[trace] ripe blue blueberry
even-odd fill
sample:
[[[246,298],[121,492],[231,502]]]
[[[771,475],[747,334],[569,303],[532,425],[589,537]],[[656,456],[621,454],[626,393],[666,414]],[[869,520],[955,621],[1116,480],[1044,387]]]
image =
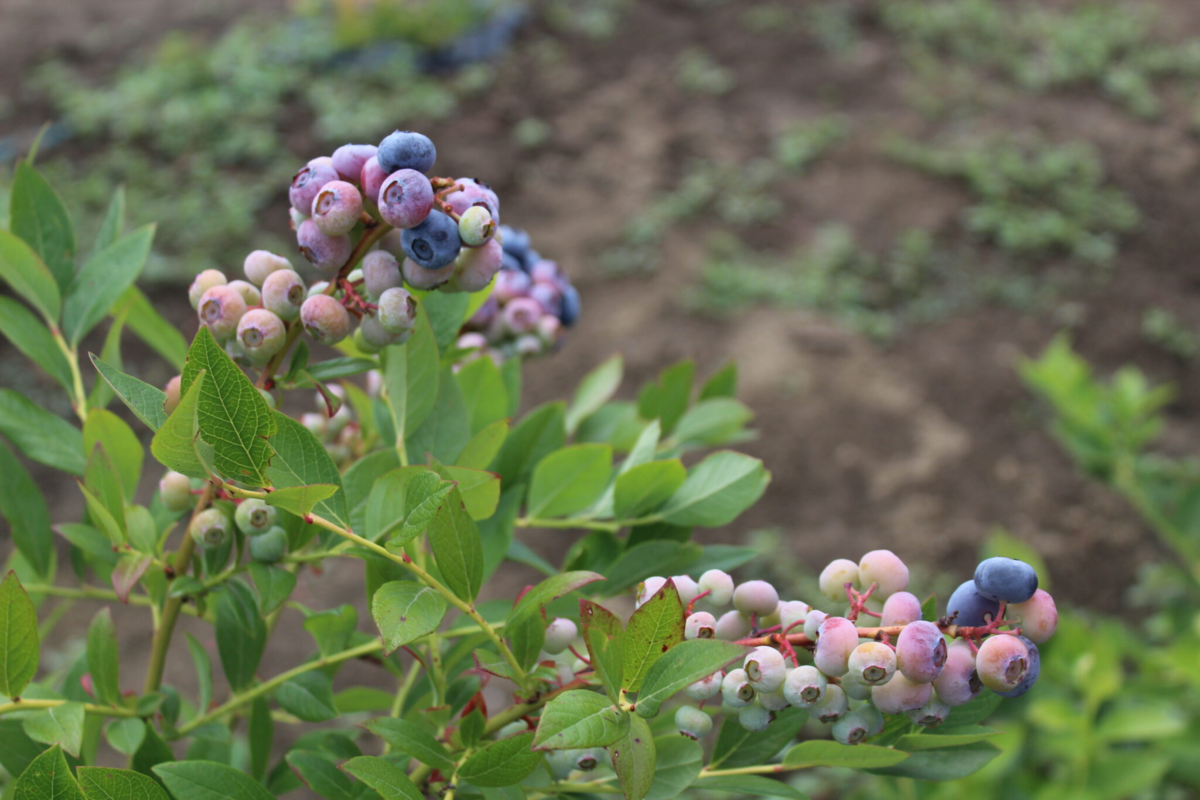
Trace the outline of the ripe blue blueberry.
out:
[[[282,559],[287,550],[288,544],[287,532],[281,527],[275,526],[265,533],[248,539],[248,547],[250,555],[253,560],[268,563],[275,563]]]
[[[711,732],[713,724],[711,717],[699,708],[684,705],[680,707],[675,714],[675,724],[681,734],[692,739],[699,739]]]
[[[569,327],[573,326],[578,319],[581,309],[581,303],[579,294],[573,285],[567,284],[562,288],[562,308],[560,316],[560,320],[564,326]]]
[[[947,615],[953,617],[954,623],[960,626],[968,626],[972,627],[986,625],[995,618],[999,610],[999,602],[986,598],[978,592],[974,580],[968,580],[961,584],[952,594],[947,605]]]
[[[977,567],[974,577],[976,589],[982,596],[990,600],[1011,603],[1020,603],[1029,600],[1038,589],[1038,577],[1032,566],[1020,560],[1004,557],[994,557],[983,560]]]
[[[562,293],[557,287],[546,283],[534,282],[529,291],[529,297],[539,303],[546,314],[560,317],[562,309]]]
[[[529,253],[531,246],[531,240],[529,234],[523,230],[505,225],[501,225],[499,231],[502,239],[504,251],[523,262],[525,256]]]
[[[453,263],[461,250],[461,242],[458,232],[458,226],[452,218],[438,210],[432,210],[420,224],[403,232],[401,239],[403,248],[409,259],[425,269],[434,270]]]
[[[237,507],[235,514],[235,521],[239,530],[247,536],[255,536],[266,532],[275,525],[276,515],[276,509],[257,498],[250,498],[242,501]]]
[[[436,161],[436,148],[433,142],[426,136],[417,132],[396,130],[381,141],[376,154],[380,165],[389,173],[404,169],[411,169],[421,173],[427,173],[433,166]]]

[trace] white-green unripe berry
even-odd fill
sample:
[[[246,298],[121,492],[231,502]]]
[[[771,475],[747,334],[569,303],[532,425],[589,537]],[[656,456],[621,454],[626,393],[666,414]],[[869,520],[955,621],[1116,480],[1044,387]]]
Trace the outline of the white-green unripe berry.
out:
[[[270,273],[266,278],[262,290],[262,303],[264,308],[287,322],[298,318],[302,304],[308,296],[303,279],[294,271],[287,268]]]
[[[725,674],[719,670],[714,673],[698,680],[687,686],[684,691],[689,698],[698,701],[704,701],[712,699],[721,693],[722,683]]]
[[[699,708],[685,705],[677,709],[675,716],[675,724],[681,734],[692,739],[699,739],[711,732],[713,725],[711,717]]]
[[[556,655],[567,650],[578,634],[577,626],[572,620],[559,617],[552,620],[546,628],[543,649],[552,655]]]
[[[261,302],[261,293],[258,287],[247,281],[241,280],[235,280],[226,284],[231,288],[235,289],[242,297],[248,307],[258,306]]]
[[[791,705],[800,708],[811,708],[820,702],[825,695],[829,684],[826,676],[813,665],[802,665],[790,671],[786,676],[783,687],[784,696]]]
[[[926,704],[919,709],[905,712],[905,716],[913,723],[926,728],[936,727],[944,722],[950,713],[951,707],[934,694]]]
[[[489,210],[484,206],[472,206],[461,214],[458,229],[462,243],[468,247],[478,247],[484,244],[495,235],[496,224]]]
[[[354,339],[356,345],[370,353],[378,352],[388,346],[401,343],[408,338],[409,332],[399,335],[388,332],[383,326],[378,314],[370,314],[363,318],[359,327],[356,331]]]
[[[716,638],[731,641],[744,638],[750,634],[751,630],[749,620],[735,610],[731,610],[722,615],[717,621],[715,632]]]
[[[557,780],[564,780],[575,770],[576,750],[553,750],[546,753],[545,762],[551,773],[553,778]]]
[[[263,287],[268,277],[276,271],[292,269],[292,265],[285,257],[262,250],[255,250],[247,255],[243,264],[244,273],[249,281],[256,286]]]
[[[727,673],[722,682],[721,692],[724,703],[734,708],[741,708],[751,704],[754,700],[756,693],[755,689],[750,685],[745,669],[737,668]]]
[[[271,311],[261,308],[255,308],[246,312],[239,321],[237,329],[237,339],[253,364],[264,365],[282,349],[286,342],[287,332],[283,321]]]
[[[873,686],[865,683],[853,673],[848,673],[841,678],[841,685],[849,700],[863,701],[871,699],[872,695]]]
[[[848,672],[864,684],[875,685],[888,682],[896,670],[896,656],[891,647],[880,642],[866,642],[858,645],[851,654],[848,663]]]
[[[867,723],[869,735],[875,735],[881,732],[885,725],[885,720],[881,712],[872,705],[868,703],[861,706],[857,709]]]
[[[409,333],[415,325],[417,306],[416,300],[407,290],[397,287],[386,289],[378,299],[378,315],[379,321],[384,330],[393,335],[401,335]]]
[[[240,531],[248,536],[255,536],[267,532],[275,525],[276,517],[276,509],[258,498],[250,498],[242,501],[237,507],[235,514],[235,521]]]
[[[666,582],[666,578],[659,576],[652,576],[643,581],[638,590],[636,597],[636,606],[641,606],[662,589]]]
[[[700,592],[710,592],[703,600],[710,605],[718,608],[726,606],[732,601],[735,586],[733,578],[723,570],[711,569],[702,574],[697,584]]]
[[[858,565],[847,559],[836,559],[828,564],[822,571],[819,577],[819,587],[822,594],[833,601],[845,601],[847,597],[845,584],[850,583],[854,589],[860,588],[860,581]]]
[[[282,527],[276,526],[266,532],[248,539],[248,548],[252,559],[266,563],[274,563],[282,559],[288,548],[288,539],[286,531]]]
[[[844,745],[852,745],[859,744],[866,740],[870,735],[871,720],[859,710],[855,710],[838,719],[834,724],[832,730],[833,738],[838,742]]]
[[[325,292],[329,285],[328,281],[319,281],[308,288],[307,293],[307,297],[312,297]]]
[[[810,713],[822,722],[827,723],[837,720],[848,711],[848,698],[842,687],[837,684],[829,684],[820,700],[810,708]]]
[[[822,623],[829,617],[826,613],[816,609],[812,609],[807,616],[804,626],[803,633],[811,640],[817,641],[819,635],[819,630]]]
[[[209,269],[201,272],[196,276],[189,288],[188,293],[189,301],[194,309],[198,310],[200,299],[209,289],[215,286],[228,284],[228,280],[223,273],[215,269]]]
[[[739,708],[738,720],[744,729],[754,732],[761,732],[768,729],[771,718],[771,712],[761,705],[753,704]]]
[[[688,616],[685,622],[685,628],[684,635],[685,639],[714,638],[717,622],[714,616],[708,612],[698,611]]]
[[[806,619],[811,607],[802,601],[786,601],[780,603],[778,609],[779,623],[784,631],[792,629],[797,631]]]
[[[761,580],[752,580],[738,585],[733,594],[733,602],[736,609],[744,615],[751,615],[766,616],[774,613],[779,603],[778,591],[771,584]]]
[[[218,508],[209,508],[199,513],[192,522],[190,529],[190,533],[198,549],[217,547],[228,541],[231,531],[231,523],[225,512]]]
[[[769,711],[776,712],[782,710],[790,705],[783,693],[782,687],[770,692],[759,692],[757,696],[757,702]]]
[[[601,762],[603,751],[599,748],[587,748],[579,751],[575,751],[575,766],[579,771],[589,772],[595,769]]]
[[[159,482],[159,491],[160,501],[167,510],[178,513],[192,506],[193,501],[190,479],[181,473],[173,471],[168,471]]]
[[[677,575],[671,577],[682,603],[685,607],[693,601],[700,592],[697,582],[686,575]]]
[[[759,692],[771,692],[779,689],[782,685],[786,676],[786,667],[783,655],[774,648],[766,646],[760,646],[753,649],[747,656],[744,662],[744,669],[746,673],[748,682]]]

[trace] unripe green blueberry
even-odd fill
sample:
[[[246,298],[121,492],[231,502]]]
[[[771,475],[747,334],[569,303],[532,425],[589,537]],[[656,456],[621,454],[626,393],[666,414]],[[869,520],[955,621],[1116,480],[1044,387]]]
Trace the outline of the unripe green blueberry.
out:
[[[942,701],[951,706],[963,705],[976,698],[984,687],[976,672],[976,662],[975,655],[966,640],[958,639],[947,648],[947,660],[942,672],[933,682],[934,690]]]
[[[789,703],[785,697],[782,686],[770,692],[759,692],[757,698],[758,703],[767,710],[773,712],[777,712],[789,707]]]
[[[843,617],[829,617],[820,625],[814,656],[814,663],[826,676],[837,677],[846,674],[850,655],[858,645],[858,635],[855,623]]]
[[[229,282],[223,273],[215,269],[209,269],[201,272],[195,277],[188,291],[189,301],[194,309],[198,310],[201,298],[209,289],[215,286],[225,285]]]
[[[253,560],[265,563],[275,563],[282,559],[288,548],[288,537],[286,531],[281,527],[275,526],[266,532],[248,539],[248,547],[250,555]]]
[[[847,597],[845,584],[850,583],[856,590],[861,587],[858,565],[847,559],[836,559],[828,564],[822,571],[819,577],[819,587],[822,594],[833,601],[845,601]]]
[[[575,769],[576,751],[570,750],[553,750],[546,753],[545,762],[555,780],[565,780]]]
[[[496,734],[497,739],[501,739],[527,732],[529,728],[528,724],[522,720],[517,720],[502,727]]]
[[[872,596],[884,599],[897,592],[907,589],[909,578],[909,570],[902,560],[890,550],[881,549],[869,552],[862,557],[858,566],[859,581],[864,589],[876,583],[877,587]]]
[[[265,279],[262,291],[262,303],[263,307],[285,321],[292,321],[299,316],[301,306],[307,297],[307,293],[304,282],[299,274],[289,269],[282,269],[270,273]]]
[[[928,703],[932,694],[932,683],[913,683],[898,671],[887,683],[872,688],[871,699],[873,705],[885,714],[898,714],[918,709]]]
[[[810,708],[810,714],[824,723],[829,723],[841,718],[848,711],[848,701],[847,696],[841,686],[837,684],[829,684],[820,700]]]
[[[754,732],[761,732],[768,729],[772,714],[763,705],[753,704],[739,708],[738,721],[744,729]]]
[[[871,720],[867,715],[862,713],[862,709],[855,709],[834,722],[832,729],[833,738],[842,745],[854,745],[862,743],[870,736]]]
[[[231,288],[235,289],[242,297],[247,307],[253,307],[261,304],[261,293],[258,288],[248,281],[240,280],[235,280],[226,284]]]
[[[198,549],[217,547],[223,544],[229,537],[231,533],[231,522],[225,512],[218,508],[209,508],[199,513],[192,522],[190,529],[190,533]]]
[[[881,611],[880,626],[887,627],[898,625],[906,625],[912,622],[922,619],[921,603],[916,596],[906,591],[899,591],[887,598]]]
[[[469,247],[480,247],[492,239],[496,231],[496,224],[489,209],[483,205],[476,205],[467,209],[462,214],[459,221],[459,234],[463,244]]]
[[[257,307],[246,312],[239,322],[236,337],[253,364],[260,365],[265,364],[282,349],[286,342],[287,334],[283,321],[271,311]]]
[[[243,297],[234,289],[226,285],[219,285],[211,288],[201,297],[198,313],[201,324],[208,327],[214,339],[222,343],[233,337],[237,330],[237,326],[247,309]]]
[[[224,346],[225,351],[234,362],[240,366],[245,367],[253,366],[241,343],[235,336],[227,341]]]
[[[685,628],[684,635],[685,639],[714,638],[717,622],[714,616],[708,612],[700,611],[689,615],[685,621]]]
[[[377,314],[370,314],[362,318],[360,325],[354,335],[354,344],[365,352],[376,353],[386,347],[401,343],[408,339],[409,333],[398,335],[390,333],[381,325]]]
[[[700,592],[710,592],[702,601],[713,607],[720,608],[726,606],[732,601],[735,585],[733,578],[727,573],[718,569],[712,569],[703,573],[697,583]]]
[[[190,479],[181,473],[173,471],[168,471],[159,482],[159,496],[164,507],[170,511],[178,513],[191,507],[193,500]]]
[[[313,198],[311,218],[321,232],[330,236],[337,236],[348,234],[354,227],[363,211],[363,199],[357,187],[350,183],[340,180],[327,182]]]
[[[317,271],[327,276],[335,275],[347,262],[354,248],[348,235],[331,236],[323,233],[312,219],[307,219],[297,229],[297,240],[300,252]]]
[[[755,648],[747,655],[743,666],[749,683],[757,692],[772,692],[782,687],[786,674],[786,667],[783,655],[773,647],[761,646]]]
[[[653,576],[646,579],[639,585],[634,603],[639,607],[648,601],[663,588],[666,583],[667,579],[660,576]]]
[[[306,294],[306,298],[315,296],[320,294],[324,294],[329,285],[329,281],[319,281],[309,287]],[[340,291],[335,291],[334,296],[340,298],[342,293]]]
[[[603,751],[599,748],[587,748],[580,751],[576,751],[575,762],[576,769],[585,772],[593,771],[601,762]]]
[[[749,620],[736,610],[731,610],[722,615],[717,621],[715,632],[715,637],[723,640],[734,641],[744,638],[750,634],[751,628]]]
[[[393,288],[402,288],[403,280],[399,262],[393,254],[383,249],[379,249],[368,252],[362,261],[362,267],[364,287],[370,300],[376,301],[386,290]]]
[[[409,292],[403,288],[393,287],[383,292],[378,301],[378,319],[384,330],[391,334],[399,336],[410,333],[414,328],[417,312],[417,302]]]
[[[779,623],[784,631],[798,628],[803,624],[811,610],[809,605],[801,601],[784,601],[778,606]]]
[[[1050,639],[1057,627],[1058,615],[1055,602],[1049,593],[1041,589],[1037,589],[1029,600],[1007,606],[1006,617],[1017,621],[1023,635],[1035,644],[1041,644]]]
[[[681,601],[685,607],[693,601],[699,593],[698,583],[689,576],[685,575],[676,575],[671,577]]]
[[[690,684],[685,689],[685,694],[693,700],[706,701],[720,695],[724,674],[721,670],[714,673]]]
[[[681,734],[692,739],[698,739],[707,735],[711,732],[713,725],[711,717],[699,708],[684,705],[678,708],[675,715],[675,724]]]
[[[258,388],[259,393],[270,408],[275,408],[277,404],[275,397],[269,390],[262,388]]]
[[[1029,668],[1030,654],[1027,645],[1016,635],[991,635],[984,640],[976,656],[976,670],[979,678],[986,687],[998,693],[1012,691],[1020,684]]]
[[[513,344],[513,348],[518,356],[523,358],[536,356],[541,354],[544,349],[544,345],[541,339],[532,334],[525,334],[516,338]]]
[[[808,614],[804,626],[804,634],[811,640],[818,640],[820,632],[820,627],[828,617],[826,613],[817,609],[812,609]]]
[[[905,712],[905,716],[913,723],[922,727],[929,728],[937,727],[945,721],[949,715],[951,707],[935,695],[923,706],[919,709]]]
[[[260,499],[252,498],[242,501],[237,507],[235,514],[235,521],[239,530],[247,536],[256,536],[266,532],[275,526],[276,514],[276,509]]]
[[[848,672],[853,675],[864,684],[875,685],[887,682],[892,676],[896,669],[896,656],[891,647],[880,642],[866,642],[858,645],[851,654],[848,663]]]
[[[841,685],[849,700],[858,701],[869,700],[872,695],[872,686],[862,682],[852,671],[841,677]]]
[[[942,672],[947,658],[947,647],[943,636],[938,626],[930,622],[919,620],[904,627],[896,641],[896,656],[897,668],[911,681],[919,683],[930,683]]]
[[[820,702],[825,695],[829,685],[826,676],[813,665],[803,665],[789,671],[783,685],[783,695],[791,705],[800,708],[811,708]]]
[[[761,580],[753,580],[739,584],[733,594],[733,602],[736,609],[744,615],[753,615],[764,616],[774,613],[778,605],[779,599],[778,592],[771,584]]]
[[[423,290],[431,290],[439,287],[447,283],[452,279],[457,268],[457,264],[453,262],[436,269],[427,269],[406,258],[401,264],[401,270],[405,282],[414,289]]]
[[[737,668],[728,672],[722,680],[721,692],[724,703],[734,708],[740,708],[750,705],[755,700],[756,690],[750,685],[745,669]]]
[[[264,250],[255,250],[247,255],[243,264],[243,270],[247,279],[256,286],[263,287],[268,277],[276,271],[285,270],[292,270],[292,266],[289,260],[282,256],[274,254]]]
[[[339,301],[327,295],[310,296],[301,306],[300,320],[305,330],[322,344],[332,345],[345,339],[350,333],[351,319],[349,314]]]
[[[546,629],[543,649],[548,653],[555,655],[566,651],[578,634],[577,626],[572,620],[558,617],[550,622]]]
[[[168,416],[177,408],[181,399],[181,375],[176,375],[169,380],[165,388],[166,398],[164,402],[164,410]]]

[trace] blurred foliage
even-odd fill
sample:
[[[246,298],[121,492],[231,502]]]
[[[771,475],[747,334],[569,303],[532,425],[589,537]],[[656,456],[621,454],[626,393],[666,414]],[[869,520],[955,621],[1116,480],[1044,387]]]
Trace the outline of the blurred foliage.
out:
[[[615,34],[621,17],[631,4],[632,0],[555,0],[545,6],[546,17],[552,26],[561,31],[583,35],[598,40],[610,38]]]
[[[352,47],[382,40],[404,40],[429,48],[446,45],[465,30],[482,22],[490,15],[515,4],[504,0],[303,0],[297,4],[297,11],[303,16],[316,19],[331,27],[340,45]]]
[[[728,69],[723,66],[702,48],[692,47],[681,53],[676,62],[676,82],[682,90],[690,94],[718,96],[726,94],[734,89],[737,83],[736,76]]]
[[[1188,328],[1174,315],[1162,308],[1154,307],[1146,309],[1143,317],[1141,329],[1143,338],[1178,358],[1189,361],[1195,359],[1200,352],[1200,334]]]

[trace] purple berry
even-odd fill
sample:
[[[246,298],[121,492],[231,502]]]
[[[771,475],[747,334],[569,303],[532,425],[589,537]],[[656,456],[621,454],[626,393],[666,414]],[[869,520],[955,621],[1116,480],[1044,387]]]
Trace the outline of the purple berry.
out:
[[[685,622],[685,630],[684,635],[685,639],[714,638],[717,621],[713,615],[704,611],[698,611],[688,616]]]
[[[393,335],[405,335],[412,331],[415,324],[417,309],[416,301],[408,291],[402,288],[389,288],[381,295],[378,302],[378,316],[380,324],[384,330]]]
[[[738,585],[733,594],[733,603],[735,608],[744,615],[766,616],[775,612],[779,602],[778,592],[770,583],[760,580],[751,580]]]
[[[390,173],[380,165],[376,156],[372,156],[364,162],[359,180],[363,196],[376,203],[382,187]]]
[[[411,260],[406,258],[401,265],[401,270],[405,282],[414,289],[427,290],[434,289],[449,282],[453,277],[458,264],[452,262],[440,268],[431,270],[420,266]]]
[[[466,247],[478,247],[492,240],[496,229],[496,223],[489,209],[483,205],[472,206],[461,213],[459,223],[459,235]],[[503,255],[501,248],[497,259],[502,261]]]
[[[848,658],[848,672],[864,684],[872,686],[887,682],[895,672],[897,662],[896,653],[887,645],[880,642],[865,642],[857,646]]]
[[[481,206],[488,210],[495,223],[499,223],[499,204],[498,197],[490,188],[474,179],[468,178],[459,178],[455,181],[462,188],[446,194],[445,198],[455,212],[461,216],[465,214],[472,207]]]
[[[395,228],[406,229],[415,228],[427,219],[434,205],[434,193],[429,180],[425,175],[411,169],[401,169],[389,175],[383,184],[378,194],[377,199],[380,214],[384,221]]]
[[[422,222],[414,227],[403,231],[401,238],[403,249],[408,258],[423,268],[433,270],[451,263],[456,259],[461,249],[461,243],[457,225],[452,217],[433,209]]]
[[[882,615],[879,624],[884,627],[899,625],[906,625],[912,622],[922,619],[922,610],[920,600],[914,595],[905,591],[899,591],[887,598],[882,608]]]
[[[479,349],[486,348],[488,344],[487,340],[482,334],[476,333],[467,333],[458,337],[456,341],[456,347],[464,350]]]
[[[928,683],[933,681],[943,670],[948,655],[945,640],[938,626],[930,622],[919,620],[906,626],[897,638],[896,645],[896,660],[899,671],[911,681],[918,683]]]
[[[262,288],[262,303],[264,308],[286,321],[295,320],[299,315],[301,306],[307,296],[307,290],[301,277],[294,271],[287,269],[274,272],[267,276]]]
[[[539,303],[545,313],[557,317],[561,314],[562,306],[562,294],[557,288],[548,284],[535,282],[530,289],[529,297]]]
[[[366,254],[362,261],[362,267],[364,287],[369,297],[374,300],[378,298],[387,290],[393,288],[402,288],[403,282],[399,262],[391,253],[384,250],[375,250]]]
[[[820,702],[824,697],[829,685],[826,676],[814,666],[804,665],[791,670],[786,676],[783,687],[784,696],[791,705],[800,708],[811,708]]]
[[[538,321],[536,332],[537,336],[545,344],[550,347],[554,346],[563,338],[563,328],[561,323],[556,317],[548,316],[543,316]]]
[[[289,200],[293,208],[298,212],[305,215],[311,213],[314,199],[322,188],[328,183],[340,179],[337,170],[329,163],[315,158],[295,174],[289,189]]]
[[[305,330],[319,342],[329,345],[335,344],[345,338],[350,332],[351,322],[350,315],[340,302],[328,295],[321,294],[308,298],[302,305],[300,315],[301,322]]]
[[[1020,628],[1022,636],[1037,644],[1045,643],[1056,630],[1058,619],[1056,605],[1051,595],[1043,590],[1038,589],[1029,600],[1009,606],[1006,612],[1006,617],[1016,620]]]
[[[1026,637],[1018,636],[1028,651],[1028,667],[1024,677],[1013,689],[999,693],[1002,697],[1011,698],[1020,697],[1031,689],[1040,674],[1040,653],[1036,644]]]
[[[947,650],[947,658],[943,671],[933,682],[934,689],[941,700],[951,706],[963,705],[978,696],[982,688],[982,684],[976,673],[975,662],[975,655],[966,641],[961,639],[951,644]]]
[[[496,284],[493,290],[493,295],[499,302],[504,303],[519,297],[527,296],[532,284],[527,274],[523,272],[503,268],[496,276]]]
[[[191,493],[191,483],[188,477],[178,472],[168,471],[159,482],[159,497],[162,504],[167,510],[177,513],[190,508],[195,501]]]
[[[524,334],[536,329],[537,321],[542,315],[542,309],[537,302],[529,298],[516,298],[507,303],[502,310],[502,316],[505,328],[508,332],[514,335]]]
[[[578,319],[581,311],[581,302],[579,294],[575,287],[570,285],[563,286],[562,310],[560,320],[564,326],[569,327],[573,326]]]
[[[858,644],[858,633],[854,622],[842,617],[828,617],[819,627],[813,663],[827,676],[836,677],[844,675],[848,669],[848,659]]]
[[[381,166],[389,173],[404,169],[409,169],[426,174],[433,166],[436,160],[436,148],[433,142],[426,136],[417,132],[396,130],[381,141],[376,156]]]
[[[1038,576],[1032,566],[1020,560],[1004,557],[994,557],[983,560],[977,567],[974,577],[976,589],[982,596],[990,600],[1011,603],[1020,603],[1029,600],[1038,589]]]
[[[189,288],[188,294],[190,303],[194,309],[198,310],[201,297],[211,288],[229,283],[226,277],[220,270],[210,269],[203,271],[196,276]]]
[[[960,626],[968,626],[972,627],[986,625],[994,619],[999,611],[999,603],[984,597],[978,592],[973,580],[968,580],[960,585],[952,594],[947,605],[947,615],[953,617],[954,623]]]
[[[245,302],[241,294],[227,285],[214,286],[204,293],[200,300],[198,314],[201,324],[209,328],[215,340],[222,343],[233,337],[237,330],[238,323],[247,310]]]
[[[845,584],[850,583],[854,589],[860,588],[860,578],[857,564],[847,559],[836,559],[828,564],[819,575],[819,587],[822,594],[831,600],[844,602],[847,598]]]
[[[898,714],[919,709],[927,704],[932,696],[932,683],[915,683],[909,680],[901,673],[897,673],[887,683],[873,687],[871,694],[871,701],[878,710],[885,714]]]
[[[483,290],[499,272],[502,255],[501,247],[492,240],[480,247],[464,249],[458,257],[456,274],[452,283],[459,290],[472,293]]]
[[[164,410],[169,416],[178,405],[181,399],[181,375],[176,375],[169,380],[165,388],[166,398],[164,402]]]
[[[987,637],[976,655],[976,671],[983,684],[997,693],[1011,692],[1021,684],[1029,671],[1031,658],[1028,646],[1018,636],[1001,634]]]
[[[257,365],[264,365],[283,348],[287,335],[283,321],[274,313],[266,309],[258,308],[247,311],[242,317],[237,328],[237,338],[251,362]]]
[[[331,162],[341,179],[352,183],[360,181],[363,167],[368,160],[376,155],[377,147],[371,144],[346,144],[336,148],[331,157]]]
[[[878,586],[872,596],[884,599],[895,593],[906,589],[909,581],[909,569],[899,557],[889,550],[882,549],[869,552],[861,559],[858,567],[859,579],[864,590],[874,584]]]
[[[347,263],[353,248],[350,238],[346,235],[332,236],[324,234],[311,218],[303,222],[297,230],[297,239],[300,251],[313,267],[327,277],[335,274]]]
[[[544,283],[556,286],[562,283],[565,277],[560,267],[556,262],[546,259],[542,259],[533,264],[529,271],[531,279],[536,283]]]
[[[248,254],[244,260],[243,269],[248,280],[256,286],[263,287],[270,274],[280,270],[292,270],[292,265],[285,257],[262,250],[255,250]]]
[[[358,222],[363,210],[363,200],[358,188],[351,183],[337,179],[324,185],[313,200],[311,219],[321,232],[329,236],[340,236],[349,233]]]

